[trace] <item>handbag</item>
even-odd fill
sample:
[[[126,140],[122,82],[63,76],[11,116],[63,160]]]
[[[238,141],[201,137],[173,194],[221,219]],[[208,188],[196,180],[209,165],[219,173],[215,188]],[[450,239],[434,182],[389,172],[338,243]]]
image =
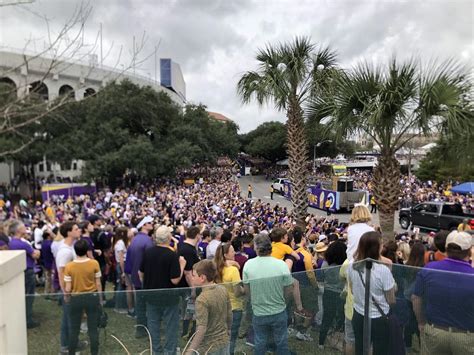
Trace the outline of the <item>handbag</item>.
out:
[[[388,343],[389,341],[388,355],[405,355],[406,353],[405,345],[403,336],[402,327],[396,315],[389,311],[386,315],[378,303],[373,295],[371,294],[372,301],[384,320],[387,322],[388,332]],[[364,288],[366,287],[360,270],[357,270],[363,286]]]
[[[102,306],[100,306],[98,310],[97,317],[97,327],[100,328],[106,328],[108,323],[108,316]]]

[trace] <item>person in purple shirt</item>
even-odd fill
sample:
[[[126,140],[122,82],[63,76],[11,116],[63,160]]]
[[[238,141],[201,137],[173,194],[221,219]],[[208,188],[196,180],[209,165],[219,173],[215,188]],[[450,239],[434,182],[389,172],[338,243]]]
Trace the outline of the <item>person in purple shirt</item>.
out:
[[[254,249],[251,244],[252,244],[253,240],[253,235],[249,234],[246,234],[242,236],[243,247],[242,248],[243,253],[247,255],[249,260],[256,257],[257,255]]]
[[[94,253],[95,253],[100,256],[101,250],[99,249],[96,250],[98,251],[94,251],[94,245],[90,234],[94,232],[94,227],[92,223],[88,220],[81,221],[78,225],[81,230],[81,239],[85,239],[88,244],[88,248],[87,255],[90,259],[94,259]]]
[[[199,255],[201,259],[202,260],[206,259],[206,249],[211,239],[210,235],[210,231],[207,229],[205,229],[202,234],[202,239],[199,243],[198,245]]]
[[[20,220],[12,220],[8,227],[8,233],[12,238],[9,244],[9,250],[25,250],[26,254],[25,286],[26,300],[26,312],[27,328],[29,329],[34,328],[40,325],[39,322],[34,321],[32,317],[33,305],[35,290],[35,286],[36,282],[34,269],[35,265],[35,260],[39,259],[40,255],[40,250],[34,250],[31,245],[22,239],[27,236],[26,227]]]
[[[421,336],[427,341],[422,342],[422,352],[429,354],[470,354],[474,348],[474,339],[473,335],[474,329],[474,268],[470,265],[471,251],[473,244],[472,236],[466,232],[452,231],[446,239],[446,247],[447,259],[428,263],[417,275],[414,292],[412,298],[413,306]],[[436,339],[436,341],[428,341],[428,339]]]
[[[132,241],[127,251],[127,257],[128,265],[124,265],[126,271],[130,270],[131,280],[135,290],[135,295],[136,305],[135,309],[137,325],[147,326],[146,313],[146,302],[142,291],[142,283],[140,280],[138,272],[146,249],[153,247],[153,242],[149,235],[154,230],[153,218],[149,216],[146,216],[138,223],[137,228],[139,232]],[[147,333],[143,327],[137,327],[135,335],[136,338],[140,338],[147,337]]]
[[[44,293],[47,295],[54,293],[53,283],[52,278],[52,273],[54,261],[54,257],[52,253],[51,247],[53,236],[52,231],[46,230],[43,234],[43,240],[41,254],[42,254],[43,264],[45,276],[45,282]],[[50,296],[46,296],[47,298]]]

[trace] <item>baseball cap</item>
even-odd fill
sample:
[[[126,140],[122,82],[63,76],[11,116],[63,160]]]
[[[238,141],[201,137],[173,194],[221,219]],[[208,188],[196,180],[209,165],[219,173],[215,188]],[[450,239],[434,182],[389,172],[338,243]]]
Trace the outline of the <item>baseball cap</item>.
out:
[[[88,217],[88,221],[92,224],[93,224],[97,221],[102,219],[102,217],[96,214],[93,214]]]
[[[315,251],[319,253],[326,251],[328,248],[328,246],[323,242],[318,242],[315,247]]]
[[[472,246],[473,245],[472,236],[467,233],[463,232],[456,231],[452,231],[447,237],[446,242],[446,247],[450,244],[454,244],[458,246],[463,250],[469,250]]]
[[[138,223],[137,228],[139,231],[145,224],[153,222],[153,218],[150,216],[146,216]]]

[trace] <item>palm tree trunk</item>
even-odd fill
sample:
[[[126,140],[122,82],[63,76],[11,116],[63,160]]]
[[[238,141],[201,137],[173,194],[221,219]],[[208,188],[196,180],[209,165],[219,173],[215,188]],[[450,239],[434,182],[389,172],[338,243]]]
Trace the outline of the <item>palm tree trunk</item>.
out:
[[[303,112],[299,104],[295,101],[290,101],[287,113],[287,142],[289,162],[289,172],[291,183],[291,196],[293,207],[293,214],[299,226],[305,227],[305,219],[307,214],[308,202],[308,198],[306,189],[308,170],[307,144],[304,126]]]
[[[399,204],[400,186],[400,166],[398,161],[392,153],[383,151],[376,166],[374,172],[374,193],[379,209],[379,217],[384,241],[394,239],[394,216]]]

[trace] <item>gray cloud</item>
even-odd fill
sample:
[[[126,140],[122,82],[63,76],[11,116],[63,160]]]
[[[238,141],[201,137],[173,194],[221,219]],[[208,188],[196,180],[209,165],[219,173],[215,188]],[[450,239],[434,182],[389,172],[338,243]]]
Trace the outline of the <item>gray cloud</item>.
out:
[[[259,108],[256,103],[243,106],[236,94],[236,83],[243,73],[256,67],[255,54],[257,49],[268,43],[290,40],[297,35],[308,35],[317,43],[328,44],[339,53],[340,64],[347,67],[361,60],[384,62],[394,54],[401,59],[416,55],[424,59],[453,57],[471,65],[474,55],[472,14],[474,5],[470,0],[388,1],[358,1],[354,0],[338,1],[244,0],[240,1],[224,0],[97,0],[92,2],[93,12],[88,22],[86,40],[93,43],[101,22],[103,24],[105,49],[115,42],[115,48],[107,63],[112,64],[121,44],[127,53],[131,51],[133,34],[138,39],[145,30],[148,40],[143,55],[153,52],[154,46],[161,40],[158,56],[172,58],[181,65],[187,86],[188,99],[192,102],[206,104],[210,110],[220,112],[235,120],[243,132],[248,131],[267,120],[285,121],[285,114],[268,107]],[[44,21],[32,12],[48,14],[52,28],[58,29],[69,17],[78,1],[37,0],[34,4],[2,8],[0,12],[0,44],[23,48],[26,38],[42,38],[36,45],[36,50],[41,49],[40,41],[46,38]],[[137,70],[143,74],[153,76],[155,61],[151,58]],[[127,63],[126,53],[121,61]]]

